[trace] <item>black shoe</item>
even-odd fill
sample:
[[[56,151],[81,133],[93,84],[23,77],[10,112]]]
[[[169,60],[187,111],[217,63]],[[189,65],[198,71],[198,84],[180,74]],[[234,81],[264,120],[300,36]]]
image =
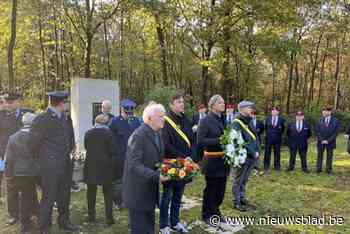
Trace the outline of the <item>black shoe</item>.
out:
[[[292,168],[287,168],[287,170],[285,171],[290,172],[295,170]]]
[[[72,232],[77,231],[81,228],[80,227],[69,222],[63,224],[59,224],[59,228],[62,230]]]
[[[332,173],[333,175],[332,171],[327,171],[327,174],[331,175]]]
[[[269,170],[265,170],[264,173],[264,175],[269,175],[270,174]]]
[[[243,212],[247,211],[246,207],[244,205],[236,203],[234,206],[234,208],[242,212]]]
[[[8,220],[7,224],[9,225],[13,225],[17,223],[18,222],[18,218],[12,217],[11,216]]]
[[[309,174],[311,172],[307,169],[302,170],[303,172]]]
[[[106,220],[106,224],[109,226],[111,226],[115,224],[115,222],[114,218],[107,218]]]
[[[241,199],[241,205],[245,206],[249,206],[250,205],[247,199],[243,199],[242,201]]]
[[[322,172],[322,170],[316,170],[317,175],[318,174]]]

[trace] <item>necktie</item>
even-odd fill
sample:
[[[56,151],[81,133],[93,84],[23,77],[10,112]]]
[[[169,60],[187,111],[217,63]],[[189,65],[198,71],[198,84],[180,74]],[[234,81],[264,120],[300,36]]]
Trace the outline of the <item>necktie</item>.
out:
[[[160,150],[160,141],[159,134],[157,133],[155,133],[155,142],[159,150]]]
[[[329,125],[329,121],[330,123],[329,118],[328,116],[326,119],[326,125],[328,128]]]

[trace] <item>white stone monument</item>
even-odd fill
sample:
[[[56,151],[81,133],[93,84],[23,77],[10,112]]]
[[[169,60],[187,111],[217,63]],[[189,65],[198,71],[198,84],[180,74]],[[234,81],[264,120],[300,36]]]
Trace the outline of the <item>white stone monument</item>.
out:
[[[112,114],[116,115],[119,111],[120,101],[120,91],[118,81],[96,79],[76,78],[72,80],[71,87],[71,113],[75,135],[75,139],[77,144],[77,148],[79,151],[84,150],[84,135],[86,131],[90,129],[93,125],[93,120],[95,116],[99,113],[102,101],[107,99],[112,102]]]

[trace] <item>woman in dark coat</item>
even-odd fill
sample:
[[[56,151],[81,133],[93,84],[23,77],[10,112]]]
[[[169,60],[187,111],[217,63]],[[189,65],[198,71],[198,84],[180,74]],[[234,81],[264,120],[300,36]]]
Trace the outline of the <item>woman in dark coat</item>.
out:
[[[224,131],[225,125],[225,120],[223,113],[225,110],[225,104],[223,98],[219,95],[215,95],[210,98],[208,105],[210,112],[205,118],[200,121],[197,134],[198,144],[202,151],[204,151],[202,170],[205,175],[206,186],[203,192],[202,218],[206,223],[210,225],[210,218],[214,215],[221,217],[221,213],[219,208],[223,201],[226,187],[227,176],[229,175],[230,168],[224,163],[222,149],[220,143],[220,138]]]
[[[115,180],[113,170],[115,167],[118,152],[114,141],[112,132],[107,125],[109,120],[108,116],[101,114],[96,117],[95,121],[95,125],[93,128],[86,132],[84,141],[86,152],[86,159],[84,167],[84,181],[87,185],[87,196],[88,206],[89,222],[95,222],[96,213],[95,209],[97,185],[102,185],[104,197],[106,221],[108,225],[114,224],[113,211],[112,181]]]

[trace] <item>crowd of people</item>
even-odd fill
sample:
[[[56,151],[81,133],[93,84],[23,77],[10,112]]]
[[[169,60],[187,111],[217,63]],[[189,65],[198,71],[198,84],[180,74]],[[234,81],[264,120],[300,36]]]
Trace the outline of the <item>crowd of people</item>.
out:
[[[280,153],[283,133],[287,134],[290,153],[288,172],[295,169],[296,154],[300,155],[302,172],[309,173],[307,155],[309,140],[312,134],[310,125],[305,119],[303,112],[298,111],[295,116],[295,120],[287,124],[281,115],[278,107],[272,107],[271,114],[264,121],[258,120],[254,102],[242,101],[238,105],[226,104],[221,95],[215,95],[210,98],[207,107],[203,104],[198,106],[198,111],[191,120],[185,115],[185,100],[182,94],[171,96],[167,110],[162,104],[150,102],[143,111],[142,118],[137,118],[133,112],[137,104],[129,99],[122,100],[120,115],[114,116],[111,112],[111,101],[103,100],[101,112],[94,118],[94,126],[85,133],[84,144],[86,155],[84,166],[84,181],[87,185],[86,197],[88,210],[88,223],[96,223],[96,193],[98,186],[102,186],[105,207],[106,225],[113,225],[115,221],[113,215],[113,206],[127,208],[129,212],[129,222],[130,232],[134,234],[155,234],[155,208],[160,207],[159,228],[161,234],[168,234],[174,231],[181,233],[188,233],[186,225],[180,221],[181,202],[186,185],[192,181],[175,181],[160,174],[157,165],[165,159],[184,158],[199,162],[205,179],[203,193],[201,218],[209,225],[211,216],[223,217],[220,208],[224,199],[228,177],[233,170],[233,207],[242,212],[255,207],[246,199],[246,186],[252,170],[260,168],[261,142],[265,145],[262,174],[269,175],[272,150],[274,154],[274,170],[281,171]],[[57,91],[48,93],[50,106],[43,113],[37,114],[21,106],[21,95],[9,93],[0,97],[0,158],[5,161],[4,173],[7,186],[8,225],[13,225],[20,221],[22,233],[28,233],[31,225],[31,216],[37,216],[41,233],[49,233],[52,225],[52,210],[55,205],[58,209],[58,224],[60,229],[68,231],[77,231],[80,227],[70,222],[70,207],[73,165],[71,156],[75,149],[73,124],[67,109],[68,92]],[[327,150],[326,172],[332,174],[333,153],[339,128],[338,120],[332,116],[332,108],[327,106],[322,110],[322,116],[315,126],[315,135],[317,139],[317,158],[316,173],[322,172],[323,154]],[[240,168],[230,168],[223,159],[220,139],[226,128],[233,128],[242,133],[248,157]],[[222,218],[219,223],[219,228],[229,231],[232,227]],[[37,186],[42,192],[40,203],[37,197]],[[4,174],[0,171],[0,182]]]

